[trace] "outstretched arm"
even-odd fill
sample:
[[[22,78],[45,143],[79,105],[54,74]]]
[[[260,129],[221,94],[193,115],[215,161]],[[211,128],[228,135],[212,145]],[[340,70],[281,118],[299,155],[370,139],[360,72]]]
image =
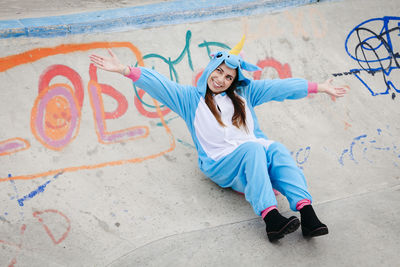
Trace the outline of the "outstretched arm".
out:
[[[130,67],[126,65],[123,65],[111,49],[108,49],[109,57],[94,55],[90,55],[91,62],[97,67],[106,71],[119,73],[132,80],[135,84],[135,85],[144,90],[151,96],[168,107],[179,115],[184,117],[186,113],[187,107],[190,103],[191,95],[194,91],[190,87],[181,85],[167,78],[154,70],[142,67]]]
[[[309,94],[318,93],[326,93],[335,97],[342,97],[347,93],[348,86],[332,86],[332,79],[329,79],[323,83],[318,83],[310,82],[304,79],[296,78],[285,78],[287,79],[260,80],[252,81],[249,86],[248,90],[245,90],[245,94],[247,94],[253,106],[256,106],[269,101],[283,101],[287,99],[299,99],[305,97]]]

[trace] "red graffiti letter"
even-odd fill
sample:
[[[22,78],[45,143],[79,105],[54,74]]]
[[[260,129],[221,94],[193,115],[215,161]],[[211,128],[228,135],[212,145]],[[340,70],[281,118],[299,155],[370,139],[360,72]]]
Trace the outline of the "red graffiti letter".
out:
[[[93,111],[97,135],[100,142],[105,144],[146,137],[149,133],[148,127],[144,126],[140,126],[132,127],[112,132],[108,132],[106,128],[106,119],[115,119],[123,115],[126,111],[128,107],[128,103],[124,95],[111,86],[104,84],[99,84],[97,81],[97,68],[91,63],[89,70],[90,77],[91,79],[88,86],[90,100]],[[108,113],[104,111],[104,106],[102,97],[102,93],[106,94],[113,98],[117,101],[118,105],[117,109],[113,112]]]

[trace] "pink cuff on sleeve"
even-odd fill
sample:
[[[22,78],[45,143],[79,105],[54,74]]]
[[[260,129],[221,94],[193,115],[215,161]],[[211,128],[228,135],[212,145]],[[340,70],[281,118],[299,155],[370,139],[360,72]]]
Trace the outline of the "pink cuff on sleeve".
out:
[[[314,82],[308,82],[308,94],[314,93],[318,93],[318,84]]]
[[[130,71],[128,75],[125,75],[125,77],[129,78],[134,82],[135,82],[139,79],[141,75],[141,71],[139,67],[131,67],[129,66]]]

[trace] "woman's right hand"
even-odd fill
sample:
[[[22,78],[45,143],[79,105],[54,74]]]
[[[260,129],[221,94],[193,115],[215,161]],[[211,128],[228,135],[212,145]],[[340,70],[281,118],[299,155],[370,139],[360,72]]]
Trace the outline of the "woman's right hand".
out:
[[[128,75],[129,73],[129,67],[125,65],[121,64],[120,60],[118,58],[113,52],[112,50],[108,48],[107,50],[110,56],[111,57],[104,57],[92,54],[89,57],[92,63],[97,67],[104,70],[112,72],[116,72],[121,74],[124,75]]]
[[[334,97],[341,97],[345,96],[345,95],[350,88],[346,85],[340,86],[335,86],[332,84],[333,78],[329,79],[323,83],[318,84],[318,92],[323,92]]]

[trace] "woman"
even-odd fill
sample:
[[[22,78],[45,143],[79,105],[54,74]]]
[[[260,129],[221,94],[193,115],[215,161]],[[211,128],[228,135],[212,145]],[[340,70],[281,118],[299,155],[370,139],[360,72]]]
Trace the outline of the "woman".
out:
[[[243,40],[230,52],[219,52],[214,55],[199,80],[196,87],[180,85],[168,79],[151,69],[122,65],[113,52],[109,49],[110,58],[91,54],[90,59],[95,66],[104,70],[119,73],[131,79],[138,86],[182,117],[186,123],[198,152],[198,164],[203,173],[220,186],[224,188],[229,187],[244,194],[256,214],[262,217],[266,224],[267,237],[272,242],[298,229],[301,223],[302,232],[305,237],[311,237],[328,234],[328,228],[317,217],[311,204],[312,198],[308,191],[304,175],[292,158],[289,151],[281,144],[268,139],[260,129],[254,110],[255,106],[272,100],[281,101],[288,99],[300,99],[311,93],[323,92],[336,97],[342,97],[346,92],[345,87],[335,88],[329,80],[322,84],[312,83],[298,78],[253,81],[245,77],[242,70],[254,71],[260,68],[243,60],[238,54],[243,44]],[[286,218],[278,212],[276,199],[273,188],[282,193],[288,200],[293,211],[300,211],[301,221],[295,216]]]

